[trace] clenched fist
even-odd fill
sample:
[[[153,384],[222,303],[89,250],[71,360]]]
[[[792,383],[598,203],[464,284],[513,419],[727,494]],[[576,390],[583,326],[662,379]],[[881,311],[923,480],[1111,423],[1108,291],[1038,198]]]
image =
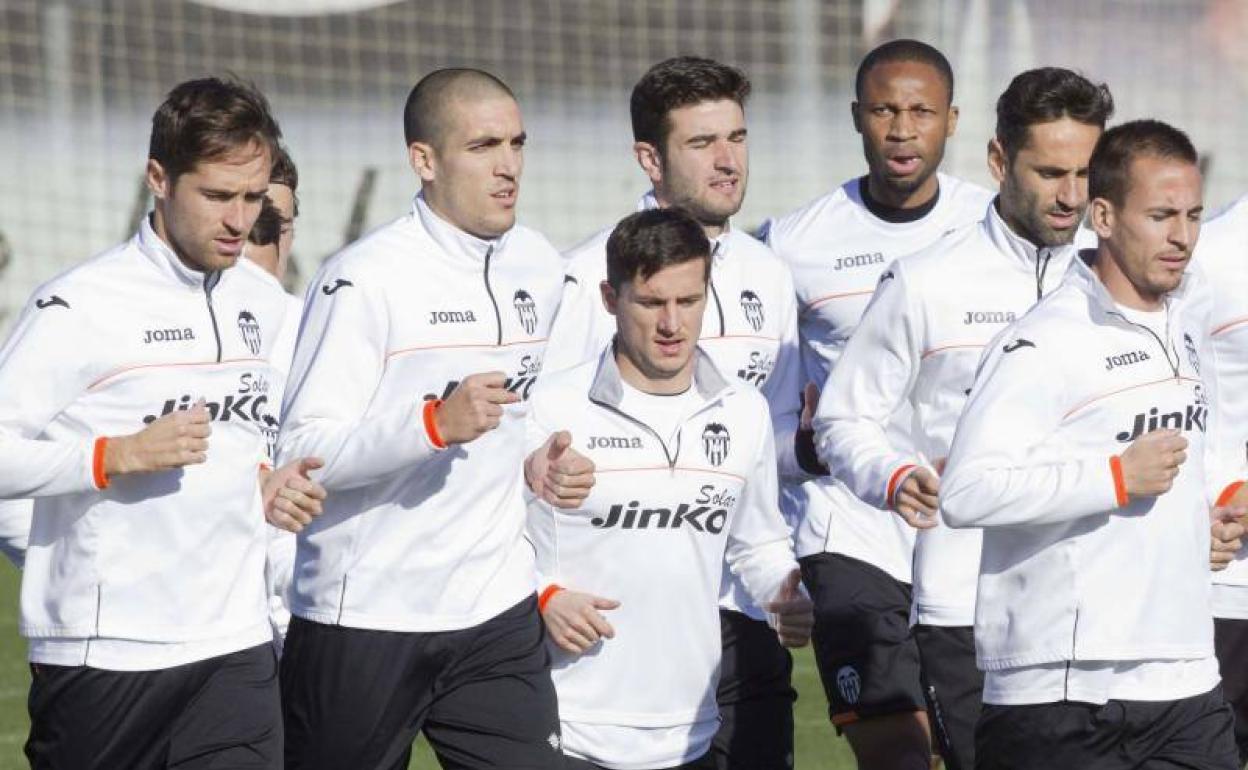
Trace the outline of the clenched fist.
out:
[[[918,467],[908,474],[894,494],[893,508],[910,526],[920,530],[934,527],[938,525],[937,512],[940,484],[939,477],[926,467]]]
[[[595,464],[588,458],[571,448],[572,438],[568,431],[559,431],[552,434],[545,444],[530,454],[525,463],[525,478],[532,492],[539,497],[554,506],[566,509],[578,508],[589,494],[595,482]]]
[[[516,403],[521,400],[519,395],[505,389],[506,375],[501,372],[490,372],[470,375],[464,378],[434,413],[434,420],[438,433],[447,445],[471,442],[500,424],[504,405]]]
[[[124,436],[109,437],[104,450],[104,471],[107,476],[164,471],[205,462],[209,436],[211,432],[210,415],[204,403],[201,399],[189,409],[170,413],[156,419],[136,433]]]
[[[1142,435],[1130,444],[1120,457],[1124,482],[1128,495],[1132,497],[1154,497],[1168,492],[1186,457],[1187,440],[1176,429],[1161,429]]]

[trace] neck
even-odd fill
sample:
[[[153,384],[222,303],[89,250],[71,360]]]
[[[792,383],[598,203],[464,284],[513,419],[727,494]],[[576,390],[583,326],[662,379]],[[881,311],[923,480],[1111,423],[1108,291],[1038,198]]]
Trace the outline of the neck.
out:
[[[882,175],[871,169],[867,177],[869,195],[877,202],[886,206],[899,209],[917,208],[932,202],[939,191],[939,182],[936,174],[932,174],[917,187],[912,190],[898,190],[888,185]]]
[[[617,338],[615,353],[616,363],[623,381],[632,387],[644,393],[655,395],[673,395],[685,392],[692,384],[694,358],[693,355],[682,369],[669,376],[656,373],[647,373],[646,367],[638,365],[629,351],[620,345]]]
[[[1165,295],[1141,290],[1120,267],[1108,244],[1103,241],[1099,245],[1091,268],[1116,303],[1135,310],[1148,311],[1160,310],[1164,308]]]
[[[727,227],[727,220],[716,222],[708,222],[701,219],[697,219],[708,239],[713,240],[723,234]],[[665,191],[656,186],[654,190],[655,199],[660,208],[669,208],[674,205]],[[689,213],[693,213],[690,209],[686,208]]]
[[[1020,239],[1024,240],[1037,249],[1044,248],[1044,244],[1022,224],[1021,218],[1007,208],[1002,206],[1002,199],[999,194],[993,201],[993,205],[1008,230]]]
[[[186,257],[172,240],[168,233],[161,206],[157,204],[154,208],[150,222],[154,232],[186,268],[198,272],[205,272],[203,267],[193,262]]]

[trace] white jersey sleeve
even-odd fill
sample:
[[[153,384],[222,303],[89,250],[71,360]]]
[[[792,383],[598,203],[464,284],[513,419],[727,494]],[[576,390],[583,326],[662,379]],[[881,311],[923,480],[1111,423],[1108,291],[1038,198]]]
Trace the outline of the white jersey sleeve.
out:
[[[543,366],[543,372],[552,373],[569,368],[594,358],[614,335],[614,318],[605,312],[602,302],[600,284],[605,278],[605,243],[610,231],[603,231],[569,252],[566,262],[567,268],[559,308],[552,323]]]
[[[0,498],[44,497],[97,490],[93,469],[94,440],[51,440],[42,434],[51,420],[90,387],[90,372],[80,364],[79,350],[92,344],[83,335],[91,335],[79,316],[69,313],[69,300],[57,294],[57,288],[36,290],[0,353],[0,439]]]
[[[759,448],[755,465],[742,491],[738,511],[729,530],[725,557],[731,572],[741,580],[754,603],[761,606],[773,600],[789,573],[797,568],[787,527],[778,509],[779,496],[773,435],[765,427],[755,439]]]
[[[802,365],[797,318],[797,301],[791,275],[786,266],[783,270],[783,298],[781,332],[774,368],[761,389],[771,411],[775,435],[774,446],[780,475],[786,479],[804,480],[812,475],[800,467],[796,456],[795,441],[800,419],[801,404],[800,397],[807,380]]]
[[[910,453],[899,451],[889,440],[888,426],[901,406],[907,401],[921,363],[923,317],[914,304],[900,263],[895,262],[883,274],[873,298],[824,386],[814,421],[819,457],[860,500],[883,510],[891,507],[893,491],[906,471],[922,461]]]
[[[438,452],[423,426],[423,403],[415,392],[409,402],[365,418],[365,413],[373,398],[386,365],[389,328],[385,299],[375,293],[373,282],[347,279],[337,269],[341,262],[333,260],[310,283],[305,303],[305,314],[286,391],[279,448],[279,464],[303,457],[321,457],[326,465],[314,474],[329,491],[365,486],[429,459]]]
[[[1118,507],[1109,456],[1103,453],[1061,456],[1044,448],[1064,420],[1063,405],[1069,403],[1058,358],[1048,352],[1059,347],[1039,338],[1021,322],[1006,329],[987,350],[956,431],[941,488],[942,515],[952,527],[985,527],[1063,522],[1105,513]]]

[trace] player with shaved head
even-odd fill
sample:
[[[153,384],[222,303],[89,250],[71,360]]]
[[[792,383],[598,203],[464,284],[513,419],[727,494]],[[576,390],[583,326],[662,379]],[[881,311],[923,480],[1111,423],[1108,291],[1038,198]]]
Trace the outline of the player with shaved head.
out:
[[[372,232],[327,261],[310,285],[285,403],[278,457],[296,456],[306,447],[321,447],[327,462],[317,479],[335,493],[321,525],[303,530],[298,542],[292,592],[292,620],[282,663],[287,768],[405,768],[414,738],[422,730],[445,768],[558,768],[563,761],[556,703],[537,600],[533,549],[523,538],[522,464],[528,396],[541,369],[545,343],[562,285],[562,259],[542,235],[514,223],[526,136],[518,103],[503,82],[479,70],[446,68],[421,79],[408,98],[404,119],[409,160],[422,185],[410,213]]]

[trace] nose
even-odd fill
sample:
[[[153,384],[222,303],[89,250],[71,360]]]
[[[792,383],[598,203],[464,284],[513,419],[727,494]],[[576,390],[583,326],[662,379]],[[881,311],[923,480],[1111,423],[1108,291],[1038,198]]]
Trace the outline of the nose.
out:
[[[664,334],[673,334],[679,330],[681,324],[678,305],[674,301],[665,304],[660,312],[658,320],[658,330]]]
[[[713,159],[714,167],[718,170],[728,172],[736,171],[736,162],[728,142],[724,141],[715,142],[713,153]]]
[[[1199,228],[1199,222],[1194,222],[1189,220],[1185,217],[1180,216],[1176,218],[1176,223],[1172,226],[1169,241],[1175,246],[1187,252],[1195,241]]]
[[[889,125],[888,138],[897,141],[904,141],[914,138],[915,134],[915,124],[909,110],[905,109],[897,109],[894,113]]]
[[[1087,183],[1086,178],[1082,178],[1075,175],[1069,175],[1064,177],[1057,191],[1057,202],[1064,208],[1073,210],[1081,207],[1086,203],[1087,193]]]
[[[497,159],[495,171],[496,175],[511,180],[517,179],[522,169],[523,163],[522,150],[508,145],[503,145]]]
[[[230,202],[226,209],[223,223],[231,233],[236,234],[243,232],[247,226],[247,202],[240,197]]]

